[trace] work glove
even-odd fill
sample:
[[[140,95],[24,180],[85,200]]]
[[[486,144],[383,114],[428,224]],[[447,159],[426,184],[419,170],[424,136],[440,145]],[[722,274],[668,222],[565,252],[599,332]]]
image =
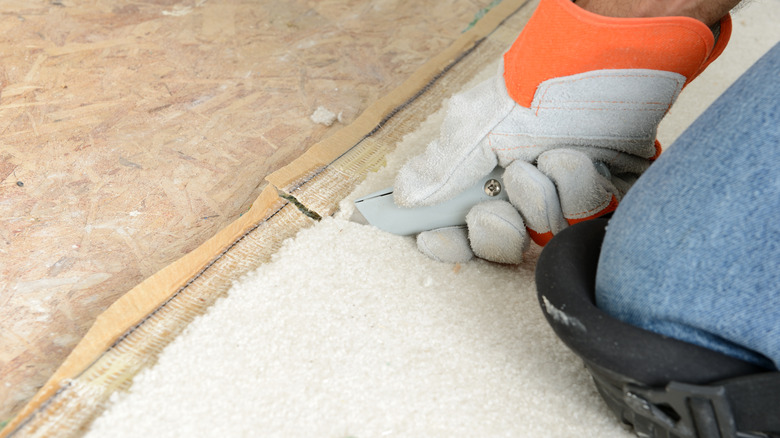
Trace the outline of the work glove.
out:
[[[449,199],[474,184],[497,166],[504,167],[503,185],[509,201],[487,201],[472,207],[466,218],[467,227],[454,227],[423,232],[416,237],[420,251],[443,262],[463,262],[474,256],[501,263],[519,263],[531,239],[542,246],[567,225],[613,212],[623,195],[662,150],[656,139],[657,126],[683,88],[723,51],[730,35],[730,20],[727,15],[713,31],[696,19],[681,17],[628,19],[604,17],[586,11],[567,0],[543,0],[511,48],[505,53],[498,76],[451,98],[440,134],[421,155],[412,158],[400,170],[394,185],[394,202],[403,207],[431,206]]]

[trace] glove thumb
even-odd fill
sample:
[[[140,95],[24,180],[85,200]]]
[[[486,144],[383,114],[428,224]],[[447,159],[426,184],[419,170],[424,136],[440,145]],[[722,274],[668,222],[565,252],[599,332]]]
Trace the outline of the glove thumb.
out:
[[[579,151],[567,149],[559,149],[543,153],[538,160],[538,168],[553,181],[557,189],[563,216],[570,225],[606,214],[615,210],[618,204],[620,194],[614,185],[606,176],[601,174],[592,160],[585,154]]]

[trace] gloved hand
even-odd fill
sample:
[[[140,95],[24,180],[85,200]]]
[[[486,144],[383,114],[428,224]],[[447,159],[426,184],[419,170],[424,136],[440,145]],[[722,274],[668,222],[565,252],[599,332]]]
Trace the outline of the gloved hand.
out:
[[[724,50],[730,34],[730,19],[726,16],[720,23],[717,42],[710,28],[693,18],[674,17],[635,19],[609,18],[589,13],[567,0],[543,0],[505,57],[498,76],[451,98],[439,138],[428,145],[425,152],[404,164],[394,184],[394,201],[401,206],[412,207],[437,204],[455,196],[499,165],[505,168],[504,183],[510,202],[490,201],[476,205],[467,216],[467,230],[459,227],[428,231],[418,235],[418,248],[431,257],[445,262],[461,262],[475,255],[499,263],[519,263],[531,239],[542,245],[569,224],[597,217],[615,209],[620,199],[661,150],[655,138],[658,125],[682,89]]]

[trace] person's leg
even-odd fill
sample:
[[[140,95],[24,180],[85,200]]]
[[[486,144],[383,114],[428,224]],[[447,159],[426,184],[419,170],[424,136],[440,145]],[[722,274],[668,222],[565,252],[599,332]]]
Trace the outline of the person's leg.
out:
[[[615,317],[643,328],[769,367],[780,368],[780,75],[780,47],[779,43],[731,87],[651,166],[626,195],[609,223],[598,266],[596,297],[598,307]]]

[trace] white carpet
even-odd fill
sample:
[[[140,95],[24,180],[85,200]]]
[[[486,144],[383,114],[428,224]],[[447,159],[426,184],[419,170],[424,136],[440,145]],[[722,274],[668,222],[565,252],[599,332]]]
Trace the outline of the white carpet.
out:
[[[289,240],[271,262],[239,281],[232,290],[165,350],[156,366],[138,375],[129,393],[114,395],[113,404],[93,425],[87,437],[243,437],[266,436],[371,437],[394,436],[632,437],[605,409],[580,361],[556,339],[538,307],[533,277],[535,254],[524,265],[508,267],[477,261],[460,266],[432,262],[417,252],[413,239],[394,236],[346,221],[353,207],[345,201],[342,212]],[[723,58],[685,92],[662,126],[661,139],[666,145],[748,66],[780,38],[780,0],[756,2],[735,17],[735,35]],[[389,185],[401,160],[420,150],[436,132],[442,114],[436,114],[417,132],[407,137],[384,171],[369,177],[352,198]]]

